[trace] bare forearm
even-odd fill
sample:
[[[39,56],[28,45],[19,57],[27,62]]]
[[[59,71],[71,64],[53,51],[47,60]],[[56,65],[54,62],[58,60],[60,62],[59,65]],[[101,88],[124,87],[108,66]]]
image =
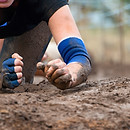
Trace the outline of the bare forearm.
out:
[[[67,37],[68,37],[72,36],[81,38],[79,31],[73,18],[70,11],[69,7],[67,6],[68,5],[64,6],[58,10],[58,11],[54,13],[52,17],[50,18],[49,22],[49,26],[53,36],[57,44],[63,39]]]

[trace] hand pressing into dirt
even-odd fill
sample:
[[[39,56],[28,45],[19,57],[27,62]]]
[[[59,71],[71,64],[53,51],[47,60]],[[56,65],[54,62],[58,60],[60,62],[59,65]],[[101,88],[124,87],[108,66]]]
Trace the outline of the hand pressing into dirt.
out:
[[[77,62],[69,63],[67,66],[66,63],[59,59],[54,60],[50,61],[47,65],[45,65],[41,62],[38,63],[37,66],[40,70],[41,68],[45,74],[46,78],[54,85],[58,88],[63,90],[66,89],[73,87],[83,82],[87,79],[87,76],[90,70],[89,66],[84,67],[79,63]]]
[[[7,59],[3,62],[2,67],[2,74],[3,78],[2,85],[3,88],[9,88],[13,89],[18,86],[19,86],[22,81],[22,70],[23,64],[22,59],[23,59],[19,54],[15,53],[11,56],[12,57]]]
[[[67,68],[65,63],[59,59],[54,59],[56,60],[53,60],[47,63],[49,64],[45,65],[43,64],[45,63],[40,62],[37,64],[37,68],[43,70],[44,74],[45,77],[54,85],[58,88],[61,89],[65,89],[70,86],[71,86],[71,81],[72,83],[71,79],[71,75],[68,69],[69,68]]]

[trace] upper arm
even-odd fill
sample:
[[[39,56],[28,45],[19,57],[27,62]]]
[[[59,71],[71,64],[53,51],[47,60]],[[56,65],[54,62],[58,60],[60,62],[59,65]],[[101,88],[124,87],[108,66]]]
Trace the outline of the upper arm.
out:
[[[63,39],[67,37],[71,37],[72,36],[81,38],[81,37],[75,22],[71,13],[68,5],[66,5],[64,6],[59,9],[53,14],[49,20],[48,24],[54,38],[57,44]]]

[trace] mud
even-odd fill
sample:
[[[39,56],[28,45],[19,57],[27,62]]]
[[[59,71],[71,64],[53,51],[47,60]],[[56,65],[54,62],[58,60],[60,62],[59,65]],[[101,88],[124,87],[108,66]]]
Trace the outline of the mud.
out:
[[[94,81],[88,79],[86,82],[74,88],[62,91],[58,89],[52,85],[45,79],[37,85],[32,84],[32,85],[28,84],[22,85],[14,90],[4,90],[0,92],[0,129],[3,130],[72,130],[130,130],[130,78],[120,77],[122,78],[110,78],[103,80]]]

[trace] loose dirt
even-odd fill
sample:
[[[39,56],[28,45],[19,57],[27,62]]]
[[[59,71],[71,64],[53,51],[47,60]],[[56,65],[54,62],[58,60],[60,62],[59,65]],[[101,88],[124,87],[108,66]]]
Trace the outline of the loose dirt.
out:
[[[74,88],[62,91],[58,89],[52,85],[45,79],[40,83],[36,85],[32,84],[32,85],[28,84],[22,85],[14,90],[4,90],[0,92],[0,130],[130,130],[130,78],[121,77],[119,78],[107,78],[103,80],[94,81],[89,79],[84,83]]]

